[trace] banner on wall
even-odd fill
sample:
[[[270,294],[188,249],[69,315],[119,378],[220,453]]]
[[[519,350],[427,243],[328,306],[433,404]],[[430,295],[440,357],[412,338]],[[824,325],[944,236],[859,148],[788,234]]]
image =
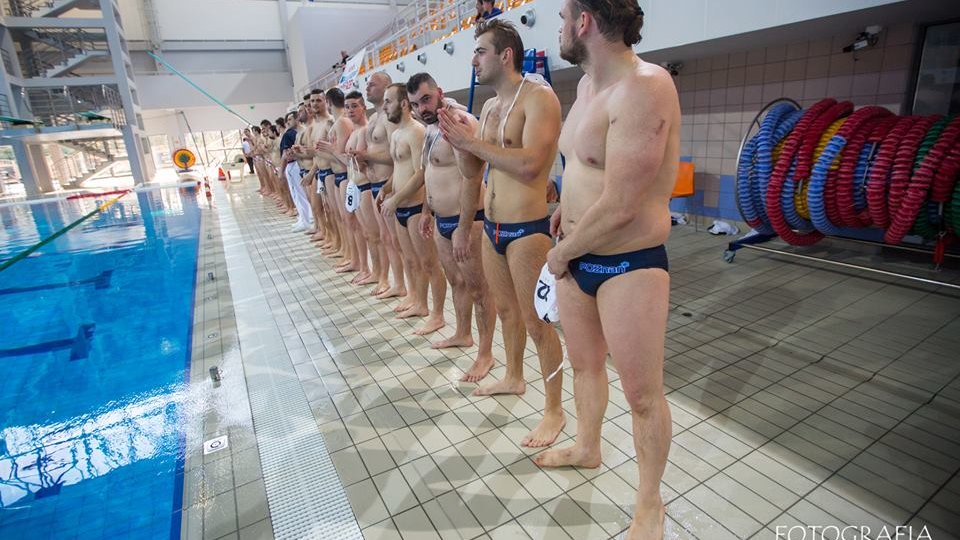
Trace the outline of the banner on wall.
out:
[[[338,87],[345,93],[358,89],[357,77],[366,54],[366,47],[352,56],[347,62],[339,80]]]

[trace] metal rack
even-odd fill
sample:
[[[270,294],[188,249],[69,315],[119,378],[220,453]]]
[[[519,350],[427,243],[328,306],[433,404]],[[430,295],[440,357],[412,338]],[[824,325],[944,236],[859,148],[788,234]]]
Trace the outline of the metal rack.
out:
[[[737,251],[744,248],[804,260],[827,264],[839,267],[858,270],[952,289],[960,291],[960,285],[915,275],[889,271],[864,265],[848,263],[760,245],[778,237],[776,234],[764,234],[753,231],[728,244],[722,258],[728,263],[733,263]],[[779,98],[765,105],[755,116],[741,139],[735,169],[740,170],[743,150],[750,138],[760,127],[760,120],[769,109],[781,103],[789,103],[798,110],[802,108],[799,103],[789,98]],[[933,255],[933,250],[920,247],[887,244],[880,242],[830,235],[828,239],[871,246]],[[734,191],[737,206],[742,216],[744,214],[740,199],[739,190],[740,174],[735,177],[736,187]],[[960,259],[960,255],[947,252],[946,257]],[[941,269],[936,267],[936,272]]]

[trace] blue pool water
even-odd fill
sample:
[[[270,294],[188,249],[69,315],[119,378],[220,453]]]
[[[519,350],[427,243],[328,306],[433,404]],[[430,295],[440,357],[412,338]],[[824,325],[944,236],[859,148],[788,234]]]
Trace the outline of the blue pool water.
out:
[[[37,252],[0,273],[0,537],[4,540],[50,538],[179,538],[183,477],[183,436],[180,400],[188,381],[194,289],[201,218],[194,191],[170,189],[127,194],[103,213],[97,214]],[[84,215],[103,201],[87,199],[0,208],[0,261],[4,261]]]

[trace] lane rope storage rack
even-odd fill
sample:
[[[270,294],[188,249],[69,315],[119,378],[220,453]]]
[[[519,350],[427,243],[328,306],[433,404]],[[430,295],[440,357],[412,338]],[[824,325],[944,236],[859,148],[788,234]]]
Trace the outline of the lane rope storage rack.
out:
[[[778,237],[791,246],[812,246],[824,238],[930,255],[936,272],[947,258],[960,258],[960,254],[947,252],[960,233],[960,116],[898,116],[879,106],[854,107],[852,102],[825,98],[804,109],[793,99],[781,98],[768,103],[756,115],[741,140],[737,160],[734,192],[739,213],[752,229],[747,235],[729,243],[722,258],[732,264],[738,249],[746,248],[960,290],[960,285],[929,278],[760,245]]]

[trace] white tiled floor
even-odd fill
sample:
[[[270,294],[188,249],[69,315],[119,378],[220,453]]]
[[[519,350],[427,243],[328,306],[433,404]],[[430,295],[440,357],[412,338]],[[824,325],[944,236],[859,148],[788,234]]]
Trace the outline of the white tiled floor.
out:
[[[926,524],[935,540],[954,538],[960,527],[960,354],[960,295],[743,250],[731,266],[720,260],[726,239],[675,227],[670,243],[672,290],[665,379],[673,415],[674,439],[662,488],[668,507],[668,538],[775,538],[776,527],[799,525],[913,526],[916,534]],[[289,233],[289,223],[247,186],[232,185],[230,198],[268,302],[367,540],[386,538],[616,538],[629,526],[637,472],[630,433],[631,421],[615,372],[610,370],[611,400],[604,423],[604,464],[597,470],[540,471],[517,442],[537,420],[544,398],[532,343],[527,346],[527,395],[480,399],[468,395],[474,386],[453,383],[469,365],[474,350],[433,351],[425,339],[410,335],[415,323],[392,319],[391,304],[377,302],[336,273],[305,236]],[[564,379],[564,406],[571,418],[557,444],[566,443],[576,430],[570,376]],[[502,338],[496,335],[494,379],[504,374]],[[452,302],[447,301],[448,323],[453,321]],[[956,281],[957,274],[945,272],[940,277]]]

